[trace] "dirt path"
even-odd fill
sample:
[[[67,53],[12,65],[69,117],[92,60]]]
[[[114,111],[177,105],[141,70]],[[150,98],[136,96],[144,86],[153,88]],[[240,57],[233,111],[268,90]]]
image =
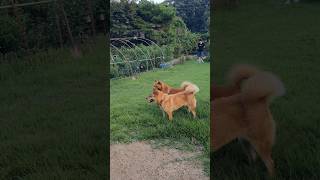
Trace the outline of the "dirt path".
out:
[[[198,155],[198,153],[183,152],[175,149],[162,148],[160,149],[153,149],[149,143],[143,142],[137,142],[129,144],[119,144],[111,145],[110,150],[110,172],[111,180],[209,180],[209,177],[205,175],[202,169],[201,162],[198,161],[192,158]]]

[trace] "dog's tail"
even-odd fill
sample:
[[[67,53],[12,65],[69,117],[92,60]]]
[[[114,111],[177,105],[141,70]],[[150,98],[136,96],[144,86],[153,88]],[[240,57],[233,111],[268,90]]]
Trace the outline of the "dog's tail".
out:
[[[180,87],[185,89],[186,87],[192,84],[193,84],[193,83],[186,81],[185,81],[181,83]]]
[[[198,93],[200,90],[198,86],[190,82],[186,81],[185,81],[181,84],[181,88],[182,86],[185,90],[185,92],[192,92],[194,94]]]
[[[241,83],[245,80],[253,76],[259,72],[260,71],[258,68],[251,65],[243,64],[238,64],[233,66],[232,66],[227,76],[227,81],[232,85],[239,88],[241,87]]]
[[[241,92],[242,100],[245,101],[255,101],[260,100],[266,98],[267,102],[270,103],[275,97],[279,97],[284,95],[285,93],[285,88],[282,82],[278,77],[273,74],[269,72],[266,72],[262,71],[258,73],[244,81],[241,88]]]

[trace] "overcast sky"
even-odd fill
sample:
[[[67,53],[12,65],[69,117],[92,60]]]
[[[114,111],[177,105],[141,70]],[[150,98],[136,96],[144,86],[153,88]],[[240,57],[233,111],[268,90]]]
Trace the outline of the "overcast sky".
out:
[[[147,1],[152,1],[156,3],[161,3],[165,0],[149,0]],[[120,2],[120,0],[110,0],[111,1],[109,2],[114,1]]]
[[[148,1],[152,1],[156,3],[160,3],[164,1],[165,0],[150,0]]]
[[[160,3],[164,1],[165,0],[149,0],[147,1],[152,1],[156,3]],[[110,3],[112,1],[116,1],[120,2],[120,0],[110,0]]]

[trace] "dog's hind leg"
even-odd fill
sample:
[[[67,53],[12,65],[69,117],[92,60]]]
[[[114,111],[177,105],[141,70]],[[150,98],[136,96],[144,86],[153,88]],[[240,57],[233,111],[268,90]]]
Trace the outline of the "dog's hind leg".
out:
[[[253,147],[250,143],[245,140],[241,138],[239,138],[237,139],[239,143],[244,151],[248,158],[249,163],[251,164],[256,161],[256,153]]]
[[[257,158],[257,154],[254,148],[250,145],[249,149],[250,153],[251,160],[255,162]]]
[[[194,118],[198,117],[196,115],[196,100],[194,99],[189,103],[188,108],[188,110],[189,108],[192,113],[193,115],[193,119]]]
[[[172,121],[173,116],[173,112],[169,111],[171,112],[167,112],[169,120]]]
[[[198,117],[196,116],[196,112],[195,109],[192,109],[191,111],[193,115],[193,119],[194,118]]]
[[[263,161],[270,175],[270,176],[274,176],[274,162],[271,156],[272,150],[272,143],[271,143],[264,141],[250,141],[253,145],[254,146],[256,151]]]
[[[196,114],[195,107],[191,105],[188,105],[188,112],[191,112],[193,114],[193,118],[196,118]]]

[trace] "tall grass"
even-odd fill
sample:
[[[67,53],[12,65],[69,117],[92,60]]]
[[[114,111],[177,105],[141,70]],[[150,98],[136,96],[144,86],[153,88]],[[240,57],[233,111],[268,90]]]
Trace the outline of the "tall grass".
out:
[[[1,128],[0,135],[0,179],[76,179],[107,179],[107,173],[107,125],[106,119],[107,113],[107,101],[103,97],[107,96],[106,58],[107,52],[105,43],[100,43],[95,46],[81,58],[73,59],[68,50],[51,51],[47,53],[40,53],[0,64],[1,83],[0,94],[0,124]]]

